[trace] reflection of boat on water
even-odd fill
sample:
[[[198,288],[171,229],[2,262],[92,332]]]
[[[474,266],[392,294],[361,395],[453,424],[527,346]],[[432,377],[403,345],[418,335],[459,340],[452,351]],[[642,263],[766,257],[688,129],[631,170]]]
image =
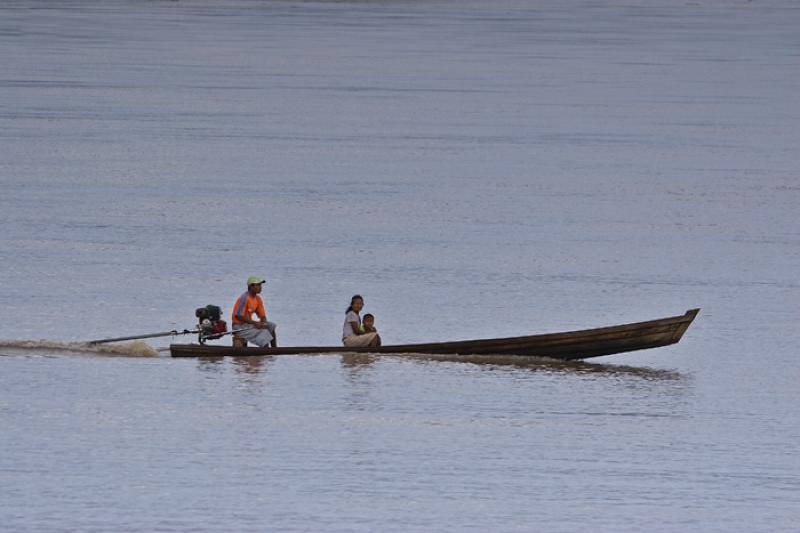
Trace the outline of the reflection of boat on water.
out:
[[[645,380],[668,381],[683,379],[682,375],[677,371],[613,364],[605,364],[580,360],[562,361],[526,357],[522,358],[504,357],[479,360],[461,359],[452,359],[452,361],[465,362],[499,368],[506,367],[538,373],[547,374],[573,374],[595,375],[602,377],[639,378]],[[448,359],[437,358],[438,361],[448,361]]]
[[[483,356],[438,355],[426,354],[395,354],[400,358],[422,364],[430,362],[437,363],[466,363],[484,367],[489,371],[503,369],[511,369],[544,374],[593,374],[599,377],[639,378],[644,380],[663,381],[681,380],[683,375],[676,371],[626,365],[597,363],[580,360],[559,360],[527,356],[493,356],[489,355]],[[376,362],[377,358],[370,354],[342,354],[342,365],[349,368],[370,367]],[[385,356],[392,358],[392,353]]]
[[[416,354],[385,354],[386,358],[401,360],[424,365],[428,363],[451,363],[476,365],[489,371],[503,369],[512,369],[544,374],[571,374],[596,375],[600,377],[638,378],[643,380],[664,381],[680,380],[684,377],[678,371],[614,364],[607,364],[577,360],[566,361],[526,356],[509,356],[497,355],[475,356]],[[255,373],[262,373],[268,371],[268,364],[275,359],[270,355],[262,356],[235,357],[227,358],[223,356],[200,356],[196,358],[204,368],[209,369],[216,367],[221,370],[221,366],[229,359],[239,372],[251,370]],[[339,355],[342,367],[355,372],[371,368],[380,360],[378,355],[367,353],[328,354]],[[315,357],[326,354],[296,354],[302,357]]]
[[[576,331],[503,338],[356,348],[346,347],[316,347],[312,346],[284,347],[236,347],[190,344],[172,344],[169,351],[173,357],[244,356],[255,356],[293,354],[339,353],[403,354],[415,354],[475,357],[515,356],[545,358],[569,361],[670,345],[678,342],[700,310],[692,309],[682,315],[635,323]]]

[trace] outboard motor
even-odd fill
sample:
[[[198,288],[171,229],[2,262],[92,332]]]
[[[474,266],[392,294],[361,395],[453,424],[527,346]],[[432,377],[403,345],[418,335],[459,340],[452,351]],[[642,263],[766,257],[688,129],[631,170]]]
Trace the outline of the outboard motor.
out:
[[[213,305],[208,305],[204,307],[196,309],[195,314],[198,320],[198,333],[199,341],[202,345],[207,339],[217,339],[222,337],[227,331],[227,325],[225,321],[221,319],[221,307]]]

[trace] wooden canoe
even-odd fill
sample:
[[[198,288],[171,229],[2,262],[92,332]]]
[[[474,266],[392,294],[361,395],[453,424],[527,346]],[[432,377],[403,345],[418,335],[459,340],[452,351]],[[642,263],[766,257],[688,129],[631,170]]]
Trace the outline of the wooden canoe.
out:
[[[262,348],[256,347],[236,348],[227,346],[190,344],[172,344],[169,349],[173,357],[259,356],[293,354],[342,353],[401,354],[405,353],[451,355],[506,355],[544,357],[562,360],[577,360],[669,345],[679,341],[700,310],[692,308],[683,315],[629,324],[576,331],[516,337],[417,344],[393,345],[360,348],[307,346],[293,347]]]

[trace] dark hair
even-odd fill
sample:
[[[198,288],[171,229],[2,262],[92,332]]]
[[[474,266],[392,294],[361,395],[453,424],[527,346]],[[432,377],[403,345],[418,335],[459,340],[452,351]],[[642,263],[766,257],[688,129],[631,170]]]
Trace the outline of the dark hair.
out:
[[[374,316],[372,314],[368,313],[361,318],[364,320],[370,318],[374,319]]]
[[[346,313],[348,313],[353,310],[352,306],[353,302],[357,299],[361,300],[363,303],[363,298],[361,295],[357,294],[353,296],[352,295],[350,306],[347,308]]]

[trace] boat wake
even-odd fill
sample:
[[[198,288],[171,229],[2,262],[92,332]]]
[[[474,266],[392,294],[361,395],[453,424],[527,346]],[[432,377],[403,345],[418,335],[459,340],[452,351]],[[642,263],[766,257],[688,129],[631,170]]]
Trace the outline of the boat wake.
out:
[[[107,356],[142,357],[153,357],[159,355],[157,351],[142,341],[138,341],[110,344],[90,344],[82,342],[63,342],[44,340],[13,340],[11,341],[0,341],[0,355],[33,355],[54,356],[68,354],[77,354]]]

